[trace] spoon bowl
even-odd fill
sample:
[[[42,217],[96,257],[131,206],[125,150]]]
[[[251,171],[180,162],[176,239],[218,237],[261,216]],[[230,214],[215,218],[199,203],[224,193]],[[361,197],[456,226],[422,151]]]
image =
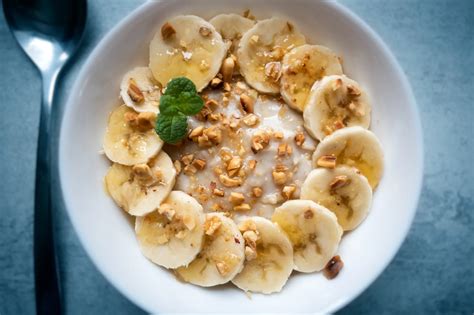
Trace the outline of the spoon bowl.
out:
[[[41,73],[42,81],[42,101],[41,105],[37,152],[35,191],[34,228],[34,258],[36,305],[37,314],[61,314],[60,286],[55,253],[52,221],[51,200],[51,150],[50,143],[51,125],[50,121],[55,87],[58,76],[79,45],[85,28],[87,7],[86,0],[3,0],[3,7],[5,16],[13,35],[19,44]]]

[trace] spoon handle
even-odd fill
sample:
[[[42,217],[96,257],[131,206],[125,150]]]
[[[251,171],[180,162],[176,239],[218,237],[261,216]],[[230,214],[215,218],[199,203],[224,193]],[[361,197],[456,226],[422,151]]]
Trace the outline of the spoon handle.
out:
[[[51,159],[50,138],[51,125],[50,121],[53,98],[58,72],[54,72],[53,74],[43,75],[43,89],[38,140],[35,189],[34,230],[34,255],[35,277],[36,309],[38,315],[47,314],[60,314],[61,310],[60,305],[60,293],[59,278],[54,245],[53,228],[53,222],[51,198],[51,172],[50,163]]]

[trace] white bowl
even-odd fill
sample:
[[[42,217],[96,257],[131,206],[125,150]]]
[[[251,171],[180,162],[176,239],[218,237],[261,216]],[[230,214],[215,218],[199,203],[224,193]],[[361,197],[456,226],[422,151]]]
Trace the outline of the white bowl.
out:
[[[65,203],[72,222],[84,247],[97,267],[114,286],[132,301],[149,312],[332,312],[344,306],[367,288],[391,261],[406,236],[415,213],[422,180],[422,135],[416,105],[407,79],[385,44],[365,23],[343,6],[333,2],[305,0],[274,0],[270,1],[240,0],[229,1],[213,0],[179,0],[175,1],[152,1],[144,4],[124,19],[100,42],[83,67],[69,98],[61,128],[59,156],[60,178]],[[197,14],[207,19],[220,12],[241,12],[249,7],[259,19],[283,14],[296,23],[311,42],[326,45],[344,57],[344,69],[349,76],[361,83],[371,96],[373,108],[372,129],[383,144],[386,166],[384,176],[376,192],[371,213],[359,228],[343,237],[339,252],[345,264],[338,277],[330,281],[319,274],[293,274],[281,293],[270,295],[253,294],[251,300],[241,291],[231,286],[206,289],[177,281],[172,273],[151,263],[139,252],[131,219],[120,210],[106,194],[103,187],[103,178],[109,165],[105,158],[99,154],[109,112],[119,104],[119,84],[123,74],[133,67],[148,64],[148,45],[153,35],[167,18],[179,14]]]

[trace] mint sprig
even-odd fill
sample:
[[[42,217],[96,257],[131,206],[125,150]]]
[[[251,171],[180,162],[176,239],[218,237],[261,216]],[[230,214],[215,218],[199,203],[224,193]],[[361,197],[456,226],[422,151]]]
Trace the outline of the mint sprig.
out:
[[[186,77],[180,77],[171,80],[167,85],[165,93],[161,96],[159,108],[160,110],[155,129],[162,140],[168,143],[175,144],[185,137],[187,130],[187,116],[195,115],[200,112],[204,104],[203,100],[197,93],[194,83]]]

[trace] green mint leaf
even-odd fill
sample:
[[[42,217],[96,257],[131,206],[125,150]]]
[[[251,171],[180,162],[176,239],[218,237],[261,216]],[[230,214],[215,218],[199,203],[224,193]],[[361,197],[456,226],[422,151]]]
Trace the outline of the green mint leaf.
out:
[[[160,114],[157,120],[156,131],[162,140],[168,143],[173,144],[179,142],[183,138],[184,138],[187,132],[187,117],[180,113],[175,114],[177,115],[170,115]]]
[[[185,77],[179,77],[173,79],[167,84],[166,88],[165,95],[177,96],[182,93],[184,92],[188,92],[193,94],[197,94],[196,87],[192,81]]]
[[[169,116],[175,115],[179,113],[179,108],[176,106],[177,104],[176,98],[174,96],[166,95],[162,95],[160,99],[160,104],[159,106],[160,114],[168,115]]]
[[[194,115],[200,112],[204,105],[202,98],[198,95],[194,93],[184,92],[183,91],[180,95],[175,98],[175,102],[174,104],[178,109],[180,112],[188,116],[193,115]]]

